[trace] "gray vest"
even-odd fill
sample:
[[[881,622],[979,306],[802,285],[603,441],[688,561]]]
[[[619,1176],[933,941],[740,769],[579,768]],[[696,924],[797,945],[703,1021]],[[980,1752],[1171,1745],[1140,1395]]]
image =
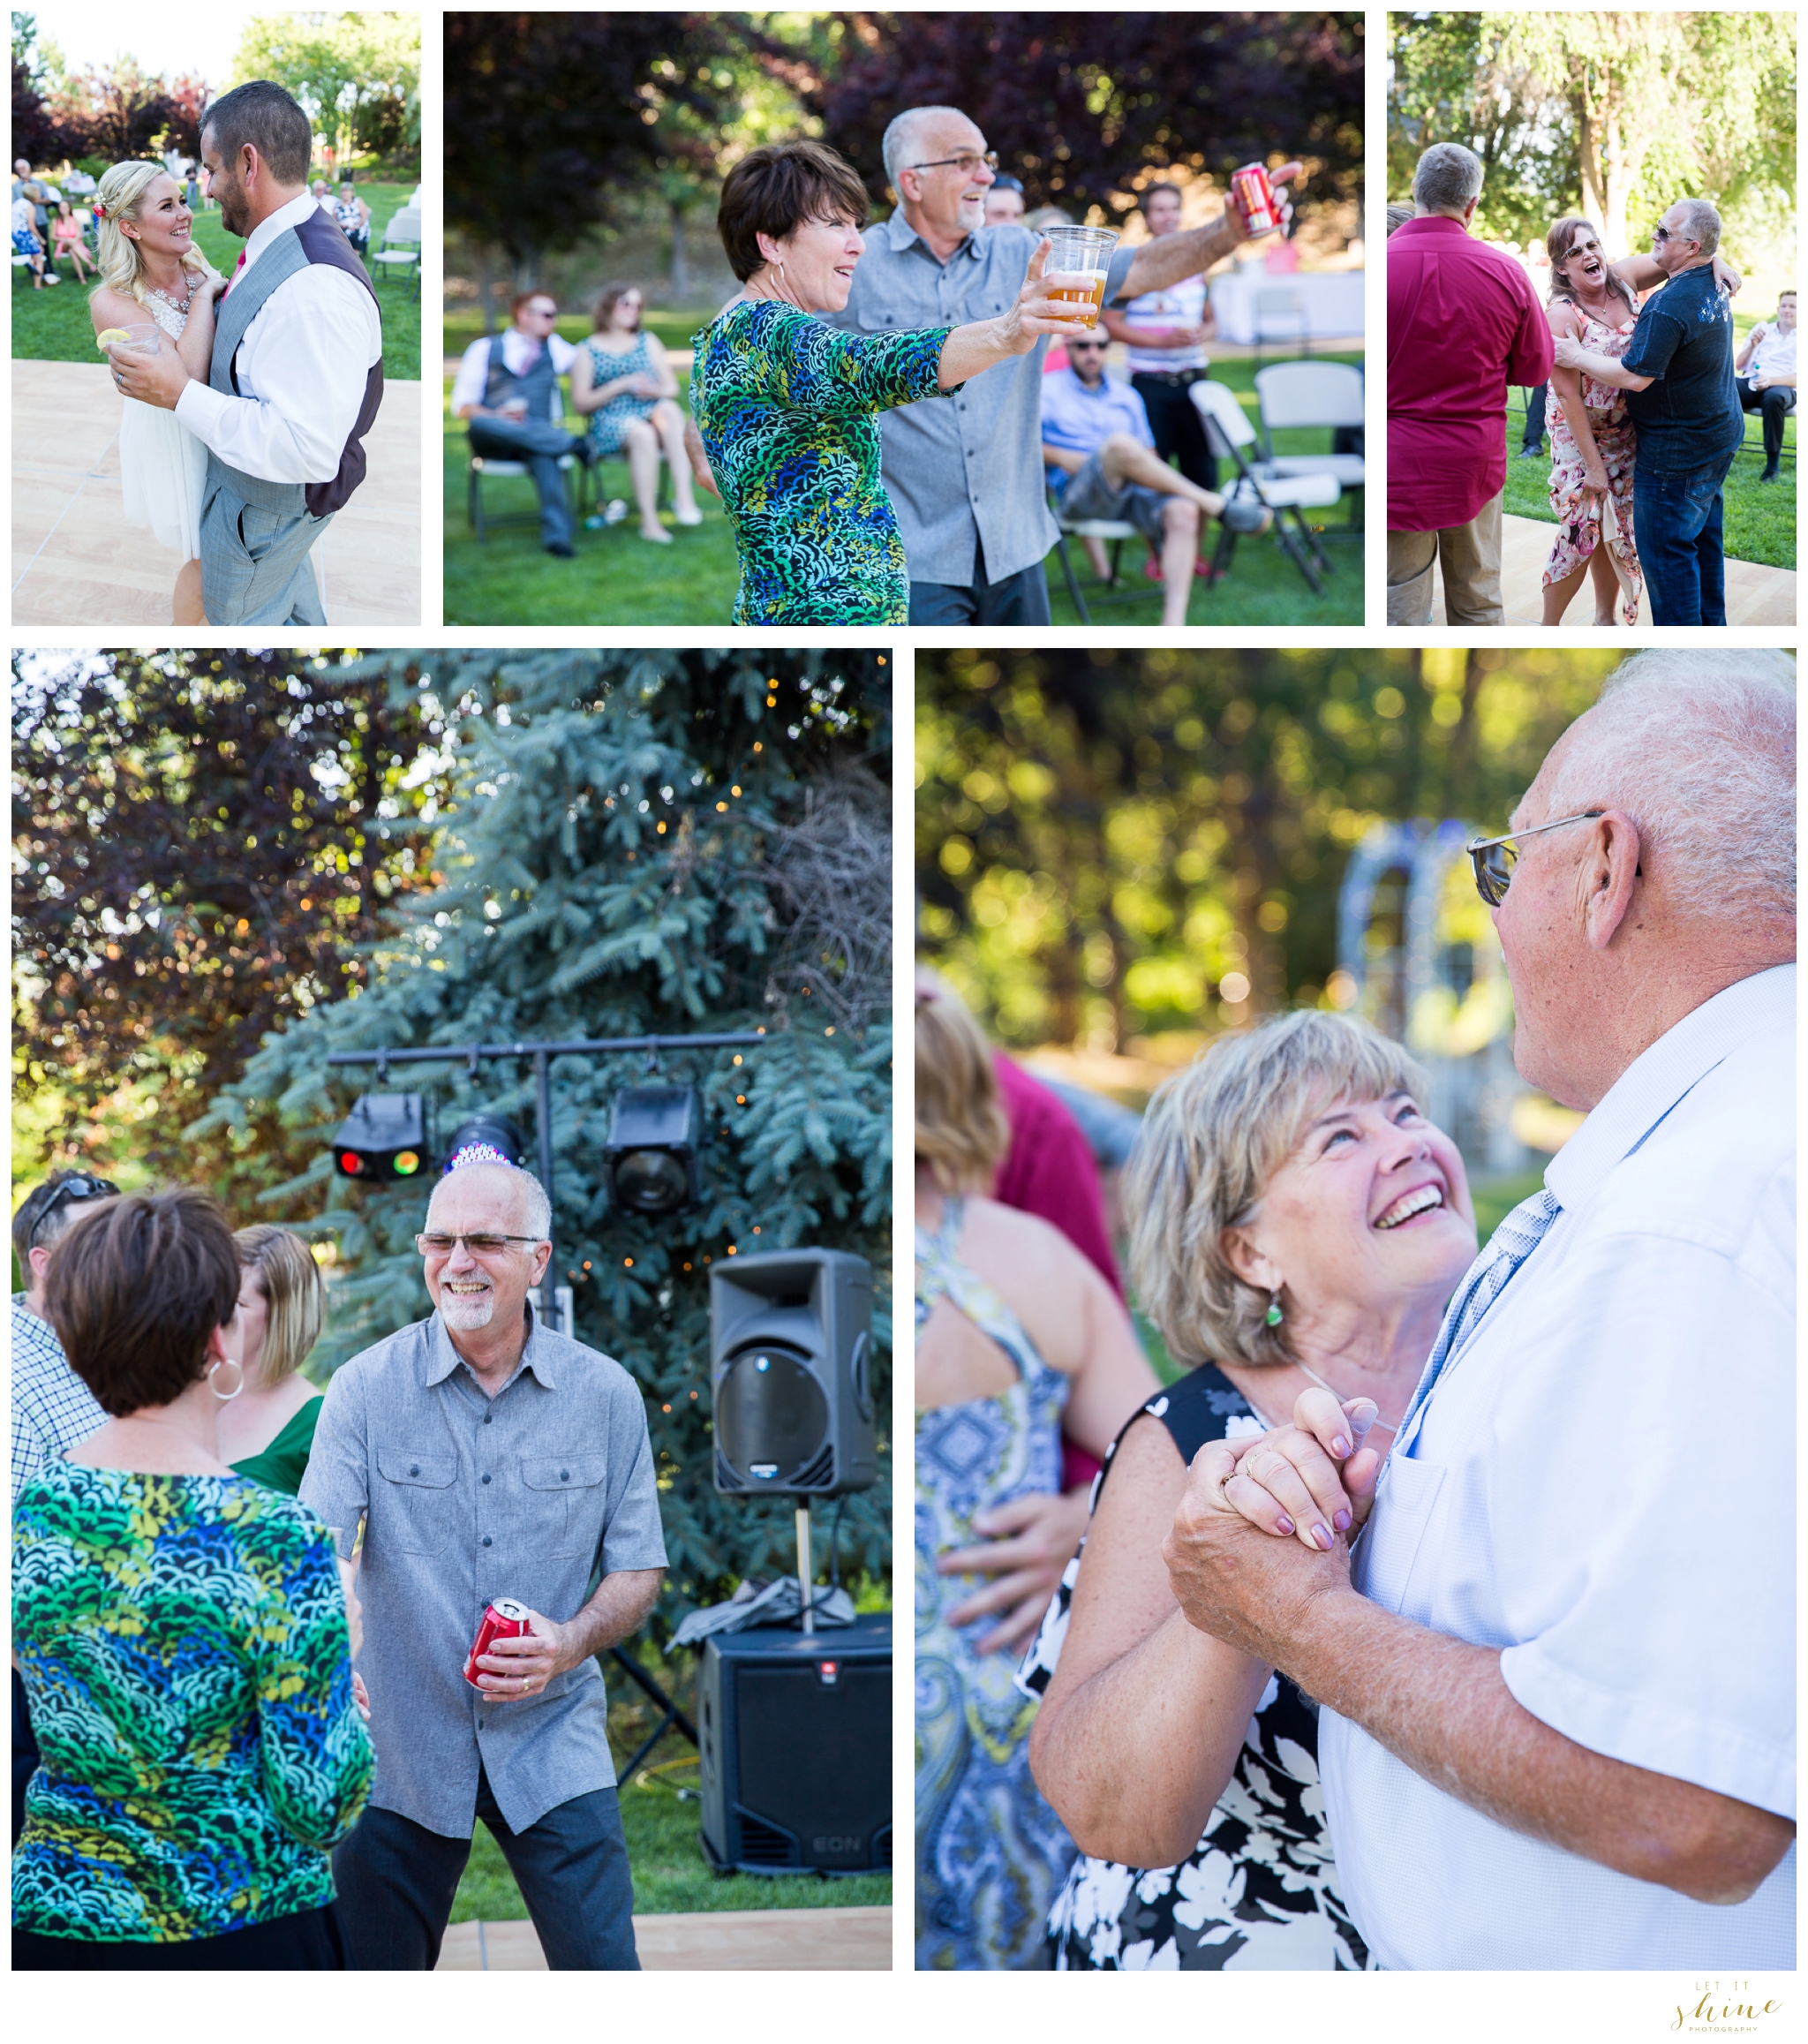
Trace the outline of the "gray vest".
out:
[[[307,233],[292,227],[281,233],[251,268],[240,274],[216,306],[216,323],[208,377],[209,387],[230,396],[239,396],[232,366],[237,350],[260,308],[283,283],[314,261],[326,260],[355,275],[366,290],[371,289],[364,270],[335,226],[317,214],[305,223]],[[237,469],[209,451],[210,470],[222,474],[245,503],[287,517],[324,516],[339,508],[363,478],[365,463],[361,442],[374,418],[382,391],[381,358],[368,370],[365,401],[350,436],[338,476],[330,482],[313,484],[283,483],[255,477]]]

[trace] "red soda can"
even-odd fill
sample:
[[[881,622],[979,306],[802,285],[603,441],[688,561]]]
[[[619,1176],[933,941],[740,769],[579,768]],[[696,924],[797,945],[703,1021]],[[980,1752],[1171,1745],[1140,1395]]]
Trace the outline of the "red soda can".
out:
[[[1279,213],[1265,168],[1257,162],[1236,169],[1231,178],[1232,197],[1244,216],[1252,237],[1274,230],[1280,224]]]
[[[487,1606],[464,1668],[464,1678],[471,1686],[480,1687],[478,1657],[488,1652],[494,1639],[526,1636],[531,1631],[527,1607],[511,1599],[497,1599]]]

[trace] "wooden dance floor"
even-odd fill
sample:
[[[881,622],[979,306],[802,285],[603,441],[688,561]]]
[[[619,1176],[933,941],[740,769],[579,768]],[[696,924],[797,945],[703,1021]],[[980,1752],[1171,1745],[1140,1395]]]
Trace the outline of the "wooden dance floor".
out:
[[[636,1942],[644,1971],[892,1971],[892,1909],[885,1906],[636,1915]],[[547,1970],[532,1924],[524,1921],[463,1922],[448,1929],[437,1970]]]
[[[119,396],[103,364],[21,360],[12,362],[12,621],[15,625],[68,626],[91,637],[95,628],[169,628],[178,559],[142,529],[124,524],[118,465]],[[326,614],[332,627],[419,623],[421,616],[421,416],[419,383],[390,383],[366,445],[370,461],[365,481],[328,528],[323,542]]]
[[[1508,515],[1503,517],[1502,585],[1507,626],[1541,628],[1543,570],[1556,527],[1544,522]],[[1796,573],[1729,559],[1724,566],[1728,626],[1793,628],[1797,621]],[[1571,600],[1563,628],[1587,628],[1593,614],[1591,591],[1586,584]],[[1616,629],[1632,641],[1654,638],[1648,595],[1642,598],[1639,624],[1629,631],[1623,625]],[[1444,615],[1441,575],[1435,572],[1432,612],[1433,624],[1443,627]]]

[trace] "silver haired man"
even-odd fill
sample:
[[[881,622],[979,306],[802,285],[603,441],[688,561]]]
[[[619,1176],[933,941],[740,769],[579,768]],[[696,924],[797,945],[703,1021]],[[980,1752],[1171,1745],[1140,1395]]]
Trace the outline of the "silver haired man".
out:
[[[1187,1621],[1288,1674],[1321,1703],[1320,1766],[1344,1897],[1385,1968],[1762,1972],[1795,1965],[1795,668],[1784,654],[1651,652],[1629,661],[1553,748],[1501,837],[1470,848],[1512,984],[1520,1075],[1586,1118],[1459,1284],[1386,1465],[1357,1441],[1375,1410],[1308,1392],[1290,1429],[1201,1451],[1164,1553]]]
[[[1718,211],[1706,200],[1683,200],[1670,207],[1653,232],[1652,258],[1670,280],[1642,308],[1630,345],[1618,360],[1587,349],[1568,336],[1556,342],[1556,363],[1624,391],[1638,437],[1634,484],[1634,519],[1638,553],[1656,625],[1725,625],[1722,484],[1744,438],[1744,416],[1736,379],[1730,302],[1714,269],[1722,227]]]
[[[953,402],[900,406],[882,417],[883,475],[905,544],[913,624],[1046,625],[1050,616],[1043,560],[1058,536],[1043,491],[1040,405],[1045,338],[1028,354],[972,378]],[[855,332],[952,325],[1002,313],[1021,291],[1040,237],[1019,224],[985,225],[985,196],[996,176],[996,158],[976,124],[953,107],[919,107],[899,114],[882,140],[885,174],[900,202],[890,220],[869,230],[846,308],[830,321]],[[1214,223],[1113,253],[1104,302],[1126,301],[1202,272],[1249,238],[1249,229],[1234,204]],[[1295,162],[1270,173],[1282,185],[1301,173]]]
[[[527,1294],[547,1274],[549,1206],[539,1181],[490,1152],[440,1180],[418,1243],[434,1313],[344,1363],[328,1386],[300,1497],[334,1528],[356,1568],[365,1623],[357,1678],[365,1685],[378,1770],[369,1806],[334,1859],[343,1928],[355,1970],[433,1970],[478,1818],[488,1824],[515,1872],[552,1970],[637,1970],[630,1884],[597,1655],[637,1631],[656,1599],[666,1559],[644,1402],[633,1378],[614,1361],[539,1324]],[[528,1607],[529,1633],[495,1640],[469,1682],[463,1666],[486,1606],[502,1597]]]

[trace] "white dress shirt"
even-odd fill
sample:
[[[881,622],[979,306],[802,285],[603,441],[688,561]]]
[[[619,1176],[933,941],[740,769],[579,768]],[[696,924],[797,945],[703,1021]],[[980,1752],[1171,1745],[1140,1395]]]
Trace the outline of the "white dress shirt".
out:
[[[1782,378],[1795,378],[1797,373],[1797,328],[1785,332],[1774,322],[1767,323],[1745,373],[1749,378],[1761,375],[1769,382]]]
[[[175,407],[177,420],[229,465],[267,481],[303,484],[329,481],[337,475],[344,449],[364,400],[369,371],[383,352],[380,314],[371,292],[354,277],[331,264],[310,263],[287,278],[257,312],[233,358],[239,396],[233,396],[192,380]],[[313,195],[305,192],[265,219],[247,240],[244,267],[237,271],[230,288],[241,288],[260,256],[286,228],[304,224],[318,208]]]
[[[490,359],[489,350],[498,337],[481,337],[466,349],[456,373],[449,404],[455,419],[463,406],[484,404]],[[503,365],[511,374],[521,375],[531,366],[538,352],[537,338],[511,325],[500,335]],[[568,375],[577,355],[577,348],[555,333],[546,337],[555,376]],[[553,417],[560,416],[560,400],[555,384]]]
[[[1787,1815],[1794,1815],[1795,1278],[1794,966],[1750,977],[1701,1005],[1633,1062],[1548,1167],[1544,1183],[1563,1210],[1449,1364],[1390,1459],[1353,1563],[1356,1587],[1385,1608],[1443,1633],[1499,1649],[1507,1687],[1532,1715],[1589,1750]],[[1717,1973],[1794,1966],[1795,1848],[1744,1904],[1707,1906],[1507,1829],[1429,1784],[1353,1723],[1322,1710],[1319,1754],[1341,1887],[1355,1920],[1383,1968],[1667,1970]]]

